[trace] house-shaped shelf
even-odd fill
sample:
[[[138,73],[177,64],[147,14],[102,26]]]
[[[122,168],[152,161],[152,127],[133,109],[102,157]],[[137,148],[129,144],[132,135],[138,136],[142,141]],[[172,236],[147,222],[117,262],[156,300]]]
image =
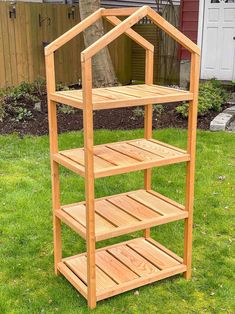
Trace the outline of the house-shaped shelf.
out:
[[[50,138],[52,186],[55,274],[62,273],[87,300],[90,308],[94,308],[97,301],[182,272],[188,280],[191,275],[193,197],[197,106],[199,74],[199,48],[148,6],[140,8],[118,9],[100,9],[54,41],[45,48],[48,94],[48,107]],[[92,57],[98,52],[124,33],[146,50],[145,84],[137,85],[100,88],[92,88]],[[153,85],[153,64],[154,46],[130,28],[146,16],[181,45],[191,52],[191,79],[189,91],[161,86]],[[82,90],[56,91],[55,84],[54,52],[70,40],[101,18],[105,18],[115,27],[81,53],[82,75]],[[94,146],[93,117],[93,110],[126,107],[129,106],[144,106],[145,113],[144,124],[144,138]],[[186,151],[152,138],[152,104],[175,102],[188,101],[189,107],[188,140]],[[152,190],[151,183],[151,168],[183,162],[187,163],[186,194],[186,203],[182,205]],[[63,150],[59,150],[56,108],[58,102],[83,110],[84,138],[84,147]],[[95,199],[94,180],[98,178],[125,173],[144,169],[144,187],[143,189]],[[150,228],[178,220],[185,220],[184,255],[183,259],[172,252],[151,238]],[[85,201],[63,206],[60,201],[59,164],[85,178]],[[86,240],[87,252],[66,258],[62,258],[62,248],[61,225],[62,221]],[[96,242],[130,233],[139,230],[144,230],[144,237],[96,250]],[[116,16],[129,16],[123,21]]]

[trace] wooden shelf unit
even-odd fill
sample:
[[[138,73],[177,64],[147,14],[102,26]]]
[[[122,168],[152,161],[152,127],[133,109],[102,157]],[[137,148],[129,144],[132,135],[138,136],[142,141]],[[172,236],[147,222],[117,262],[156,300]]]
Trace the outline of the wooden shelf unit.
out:
[[[48,100],[48,113],[50,140],[54,244],[54,259],[55,273],[64,275],[71,283],[87,300],[89,308],[95,308],[97,301],[182,272],[187,280],[191,277],[192,247],[192,230],[195,160],[196,130],[200,51],[198,47],[148,6],[139,8],[117,9],[100,9],[45,47]],[[122,34],[125,34],[145,49],[146,59],[145,84],[139,85],[93,89],[91,60],[94,55]],[[191,70],[189,91],[155,85],[153,83],[153,64],[154,46],[130,28],[146,16],[191,53]],[[83,90],[56,91],[55,83],[54,52],[95,22],[101,18],[105,18],[115,27],[81,53],[82,75]],[[144,138],[115,143],[94,146],[93,121],[93,110],[124,107],[142,105],[145,111],[144,124]],[[186,151],[152,139],[152,104],[172,102],[189,101],[188,142]],[[186,199],[185,207],[151,189],[151,168],[186,161]],[[84,136],[84,148],[76,148],[59,152],[58,143],[57,114],[57,102],[80,108],[83,112]],[[144,169],[144,189],[96,199],[94,191],[94,179]],[[184,242],[184,255],[182,259],[152,239],[150,231],[151,227],[181,219],[185,221]],[[68,205],[60,205],[59,164],[85,177],[85,201]],[[86,240],[87,252],[63,259],[62,251],[61,225],[62,221]],[[144,229],[144,237],[96,250],[96,242],[132,232]],[[122,22],[117,16],[129,16]]]

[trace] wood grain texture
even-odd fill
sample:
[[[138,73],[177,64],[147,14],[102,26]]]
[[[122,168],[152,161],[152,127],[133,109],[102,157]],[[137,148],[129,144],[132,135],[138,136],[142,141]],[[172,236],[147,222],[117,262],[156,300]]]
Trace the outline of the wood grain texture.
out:
[[[81,225],[86,229],[86,209],[85,205],[81,204],[82,205],[73,206],[65,208],[62,209],[67,213]],[[95,228],[97,233],[103,233],[111,231],[115,229],[115,225],[109,222],[108,219],[104,219],[101,215],[95,214]],[[99,213],[99,211],[96,212]]]
[[[189,160],[189,154],[182,150],[159,141],[140,139],[107,144],[95,145],[93,150],[94,156],[93,155],[94,163],[94,172],[95,178],[108,176],[137,170],[148,169],[152,167],[170,164]],[[74,149],[63,151],[53,155],[54,160],[73,171],[83,176],[85,175],[84,158],[84,151],[83,147],[78,149]]]
[[[153,84],[153,79],[154,59],[154,51],[146,50],[145,71],[145,85],[147,86]],[[144,136],[146,140],[148,140],[152,138],[152,121],[153,109],[152,104],[147,104],[149,105],[145,105],[144,124]],[[151,189],[152,169],[147,169],[145,170],[144,171],[144,187],[147,191]],[[150,237],[150,229],[146,229],[145,232],[145,238]]]
[[[87,231],[86,235],[87,255],[87,271],[88,293],[88,305],[91,309],[96,307],[96,278],[95,255],[95,221],[94,198],[95,198],[94,191],[94,170],[93,139],[93,119],[92,96],[92,67],[91,60],[82,63],[82,71],[83,93],[83,98],[84,104],[83,115],[84,137],[85,182],[86,213],[86,225]]]
[[[58,275],[58,265],[62,259],[62,247],[61,224],[61,220],[57,217],[55,213],[60,207],[60,193],[59,170],[59,164],[51,158],[51,171],[52,193],[52,197],[53,219],[53,226],[54,248],[54,269],[56,274]],[[47,83],[48,105],[48,116],[49,128],[50,150],[51,155],[58,153],[58,140],[57,117],[56,104],[51,100],[49,96],[51,92],[55,90],[54,54],[46,57],[46,67]]]
[[[94,203],[95,215],[95,240],[99,241],[135,231],[150,227],[159,225],[173,221],[183,219],[188,217],[188,212],[184,210],[183,206],[174,202],[160,194],[153,191],[138,190],[130,192],[96,199]],[[86,201],[64,206],[56,211],[56,215],[64,222],[84,238],[86,239],[87,228],[86,227]]]
[[[87,282],[87,259],[84,255],[79,258],[75,259],[71,259],[66,262],[66,264],[78,277],[82,279],[83,282]],[[115,286],[117,282],[115,282],[103,272],[100,268],[96,268],[96,284],[98,292],[106,287],[110,288]]]
[[[115,258],[119,260],[124,264],[126,265],[137,274],[137,275],[142,276],[146,274],[150,274],[155,272],[159,272],[159,269],[149,262],[144,258],[129,247],[126,245],[120,245],[119,247],[115,247],[107,251],[112,254]]]
[[[192,242],[193,220],[194,189],[195,171],[196,142],[197,115],[198,105],[198,95],[199,83],[200,61],[200,57],[196,54],[191,54],[191,62],[190,85],[190,91],[193,92],[194,96],[193,100],[189,102],[188,128],[188,140],[187,151],[190,155],[190,161],[187,162],[186,185],[186,203],[185,207],[189,214],[188,219],[185,220],[184,245],[184,262],[187,266],[187,270],[185,274],[184,274],[186,279],[190,279],[192,271]]]
[[[94,110],[103,109],[118,108],[132,106],[148,105],[153,103],[164,103],[182,101],[192,100],[194,95],[190,92],[174,88],[167,88],[155,85],[140,84],[142,85],[123,86],[119,87],[97,88],[92,89],[92,101]],[[82,109],[84,106],[83,101],[82,90],[70,90],[68,91],[60,91],[52,93],[50,97],[52,100]],[[151,107],[146,107],[150,109],[150,110],[147,116],[150,117],[151,111]],[[148,70],[147,75],[150,72],[152,71]]]
[[[96,250],[96,275],[97,281],[96,300],[98,301],[106,298],[141,286],[185,271],[186,267],[182,263],[178,261],[179,257],[158,243],[150,239],[140,238]],[[83,253],[78,255],[63,259],[64,272],[67,276],[67,279],[79,290],[86,291],[87,282],[86,271],[87,264],[86,253]]]
[[[142,239],[143,240],[134,241],[127,245],[130,247],[135,251],[155,265],[160,270],[179,265],[180,263],[167,254],[163,251],[151,243],[147,241]]]

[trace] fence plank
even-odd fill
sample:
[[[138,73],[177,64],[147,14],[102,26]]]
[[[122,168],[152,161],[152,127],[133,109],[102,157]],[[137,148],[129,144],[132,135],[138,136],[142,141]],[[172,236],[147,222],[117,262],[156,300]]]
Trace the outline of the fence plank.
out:
[[[10,47],[9,40],[9,34],[8,29],[7,27],[5,31],[3,26],[7,25],[8,13],[9,15],[8,11],[9,3],[3,3],[0,9],[1,22],[1,26],[3,27],[2,31],[3,39],[3,49],[4,53],[3,54],[4,58],[5,72],[5,83],[7,86],[12,85],[11,63]]]
[[[6,86],[5,75],[5,66],[4,53],[3,38],[3,34],[2,19],[0,19],[0,87],[2,87]],[[0,8],[0,14],[2,14],[1,9],[1,5]]]
[[[13,17],[12,19],[7,16],[9,16],[9,7],[6,6],[4,14],[8,17],[7,19],[7,25],[9,37],[9,47],[10,51],[9,55],[11,64],[11,74],[12,78],[11,81],[13,85],[17,84],[18,80],[17,64],[16,53],[15,34],[15,20]]]

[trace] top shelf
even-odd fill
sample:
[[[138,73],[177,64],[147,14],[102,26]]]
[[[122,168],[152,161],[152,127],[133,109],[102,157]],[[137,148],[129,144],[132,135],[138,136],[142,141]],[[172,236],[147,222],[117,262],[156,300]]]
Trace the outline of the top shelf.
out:
[[[193,100],[193,93],[183,90],[155,85],[150,85],[142,84],[138,85],[122,86],[114,87],[98,88],[92,89],[93,110],[127,107],[132,106],[138,106],[150,104],[154,104],[174,102]],[[58,91],[50,94],[50,99],[56,102],[69,105],[78,108],[83,109],[83,99],[82,90],[78,90]]]

